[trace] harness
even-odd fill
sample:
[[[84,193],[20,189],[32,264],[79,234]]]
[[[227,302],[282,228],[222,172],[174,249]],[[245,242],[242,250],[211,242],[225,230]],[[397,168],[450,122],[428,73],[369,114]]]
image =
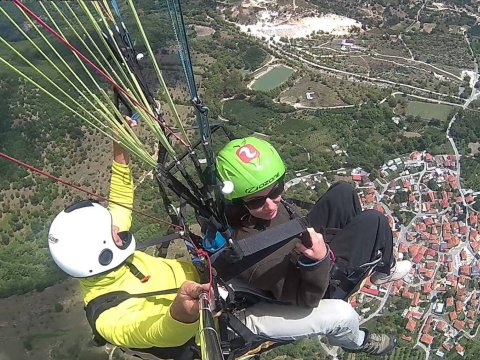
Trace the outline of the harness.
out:
[[[290,342],[255,334],[242,323],[235,315],[250,305],[261,300],[275,303],[286,304],[272,299],[267,294],[261,291],[252,289],[238,282],[225,283],[218,280],[219,285],[214,287],[219,300],[215,311],[221,311],[218,322],[222,355],[227,360],[237,359],[264,351]],[[114,307],[131,298],[148,298],[165,295],[177,294],[178,288],[164,290],[144,293],[132,294],[125,291],[117,291],[101,295],[89,302],[85,307],[87,320],[93,332],[93,341],[98,346],[103,346],[109,342],[102,337],[96,328],[96,321],[103,312]],[[178,347],[168,348],[126,349],[129,354],[142,358],[142,354],[148,354],[161,358],[188,359],[199,358],[200,350],[192,337],[186,344]],[[225,292],[223,297],[218,296],[218,286]],[[140,280],[140,276],[134,273],[135,267],[127,263],[130,269]]]
[[[235,265],[230,267],[219,276],[214,276],[214,291],[216,302],[214,312],[221,313],[217,320],[222,352],[227,360],[239,359],[245,356],[259,353],[290,342],[255,334],[238,319],[238,315],[245,309],[259,301],[287,305],[287,303],[273,299],[269,293],[261,290],[252,288],[235,277],[266,256],[293,239],[305,234],[307,225],[305,219],[300,217],[289,203],[282,199],[282,203],[290,215],[290,221],[265,230],[247,238],[236,241],[236,247],[227,247],[212,255],[213,262],[220,254],[230,256]],[[329,287],[325,296],[327,298],[347,300],[349,296],[359,288],[362,282],[373,268],[381,259],[381,253],[378,258],[371,262],[356,268],[340,268],[334,261],[331,267]],[[96,331],[95,323],[99,316],[105,311],[118,305],[129,298],[146,298],[176,293],[178,289],[165,290],[136,294],[120,291],[102,295],[89,302],[85,308],[87,319],[93,331],[95,343],[101,347],[108,342]],[[171,356],[173,350],[175,354],[190,354],[187,356],[198,356],[199,350],[192,340],[177,348],[130,349],[130,351],[140,351],[162,357]],[[137,245],[137,251],[154,245],[164,250],[172,240],[179,238],[177,232],[158,239],[153,239]],[[130,270],[140,281],[144,281],[145,277],[133,264],[126,263]],[[341,229],[323,229],[322,233],[326,239],[331,239],[331,235],[337,233]],[[203,269],[198,261],[194,261],[200,273]],[[177,355],[173,358],[180,359],[181,355]]]

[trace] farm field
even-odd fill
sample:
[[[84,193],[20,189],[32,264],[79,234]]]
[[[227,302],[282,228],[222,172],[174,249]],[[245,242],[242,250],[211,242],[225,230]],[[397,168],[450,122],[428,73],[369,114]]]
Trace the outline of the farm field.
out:
[[[314,107],[319,107],[340,106],[345,104],[341,99],[335,90],[316,81],[313,81],[304,77],[297,82],[294,86],[283,92],[280,96],[280,101],[290,103],[298,103],[303,106]],[[307,99],[307,93],[309,94]]]
[[[406,115],[418,116],[424,119],[431,119],[435,118],[442,121],[446,121],[448,119],[449,115],[453,108],[453,107],[449,105],[429,103],[417,101],[409,101],[407,107],[406,111]]]

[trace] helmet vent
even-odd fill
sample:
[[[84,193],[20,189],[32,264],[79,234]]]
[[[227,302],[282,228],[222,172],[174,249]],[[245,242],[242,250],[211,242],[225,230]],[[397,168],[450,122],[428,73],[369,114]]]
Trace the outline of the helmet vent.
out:
[[[113,259],[113,252],[109,249],[104,249],[100,254],[99,259],[99,263],[104,266],[106,266],[110,264]]]

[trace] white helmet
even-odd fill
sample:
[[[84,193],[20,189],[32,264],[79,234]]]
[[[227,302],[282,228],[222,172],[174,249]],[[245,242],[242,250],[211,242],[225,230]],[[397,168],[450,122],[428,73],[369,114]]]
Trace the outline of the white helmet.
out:
[[[112,234],[112,220],[110,212],[100,204],[86,200],[74,204],[68,207],[56,216],[50,227],[48,238],[50,252],[55,262],[63,271],[72,276],[82,278],[98,274],[112,269],[124,262],[135,250],[135,241],[133,236],[128,236],[123,246],[119,247],[115,244]]]

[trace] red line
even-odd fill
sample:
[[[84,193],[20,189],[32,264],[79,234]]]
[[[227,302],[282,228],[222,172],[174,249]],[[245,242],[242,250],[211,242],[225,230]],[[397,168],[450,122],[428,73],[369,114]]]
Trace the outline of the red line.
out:
[[[56,177],[41,170],[21,161],[14,158],[0,151],[0,157],[19,165],[31,171],[42,175],[50,179],[58,182],[94,197],[100,199],[104,201],[110,202],[132,211],[143,216],[162,223],[175,228],[184,229],[180,226],[171,223],[156,217],[134,209],[117,202],[109,200],[109,199],[103,196],[80,187],[76,185],[70,183],[60,178]]]
[[[175,134],[167,125],[163,124],[156,119],[145,106],[136,99],[129,94],[129,92],[124,89],[112,78],[106,73],[85,56],[77,49],[73,46],[62,36],[58,33],[52,28],[42,19],[31,10],[18,0],[13,0],[14,4],[25,12],[39,23],[73,52],[81,58],[85,62],[89,65],[113,86],[123,94],[129,98],[133,103],[141,108],[153,119],[158,122],[161,127],[165,130],[169,131],[172,135],[184,145],[188,148],[190,148],[188,144]]]

